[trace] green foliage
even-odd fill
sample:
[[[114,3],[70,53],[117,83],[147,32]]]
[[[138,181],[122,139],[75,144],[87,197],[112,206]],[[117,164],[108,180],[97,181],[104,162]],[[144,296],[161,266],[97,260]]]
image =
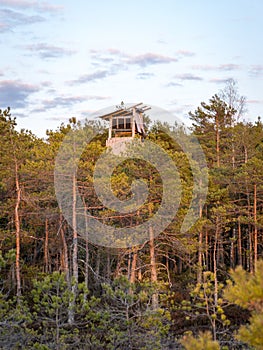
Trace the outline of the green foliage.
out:
[[[263,313],[263,260],[256,262],[256,270],[254,274],[249,273],[239,266],[234,270],[231,271],[230,275],[232,280],[228,280],[228,285],[224,293],[225,297],[230,301],[244,308],[260,312],[261,310]]]
[[[52,348],[59,346],[65,349],[71,349],[74,343],[76,345],[80,343],[81,337],[79,334],[79,328],[85,328],[91,332],[95,329],[95,324],[98,324],[98,319],[101,314],[95,311],[96,306],[100,300],[94,297],[86,298],[88,291],[83,284],[77,284],[77,297],[74,304],[74,312],[77,316],[75,323],[71,326],[68,321],[69,317],[69,312],[73,295],[64,274],[58,272],[54,272],[43,279],[34,281],[34,287],[32,291],[33,305],[33,316],[35,321],[38,326],[37,330],[38,336],[38,346],[48,344]]]
[[[263,201],[262,173],[263,169],[263,126],[260,119],[255,123],[238,122],[234,108],[215,94],[207,104],[203,102],[191,116],[193,123],[193,131],[200,141],[207,159],[210,180],[207,200],[203,209],[193,196],[193,176],[188,156],[176,142],[169,136],[169,132],[184,133],[184,128],[172,127],[166,123],[158,122],[148,129],[148,138],[164,149],[177,166],[182,191],[178,210],[173,222],[154,241],[156,268],[158,282],[155,286],[149,283],[151,272],[151,260],[148,243],[136,248],[136,262],[130,250],[121,249],[113,252],[103,248],[94,247],[79,238],[78,267],[79,279],[89,285],[90,291],[81,283],[76,284],[76,301],[72,304],[72,230],[61,214],[56,201],[53,177],[56,156],[63,139],[72,131],[83,131],[87,136],[99,132],[84,149],[78,162],[77,183],[79,192],[88,212],[105,223],[115,227],[134,226],[148,220],[159,208],[162,198],[162,180],[157,170],[146,162],[134,158],[127,160],[114,169],[111,179],[111,188],[116,196],[123,200],[132,197],[132,181],[142,178],[148,186],[149,192],[148,198],[138,212],[123,216],[105,207],[96,196],[93,185],[93,172],[98,159],[105,150],[106,135],[104,126],[96,122],[87,122],[83,129],[74,117],[54,131],[47,131],[47,140],[41,140],[25,130],[18,131],[15,118],[11,117],[10,108],[0,112],[0,292],[0,349],[18,349],[22,343],[25,349],[90,349],[94,350],[111,349],[166,349],[169,336],[179,338],[186,328],[197,334],[199,329],[211,329],[214,338],[228,342],[237,327],[246,320],[246,316],[233,315],[226,306],[225,297],[248,310],[251,315],[250,323],[241,327],[237,337],[257,349],[262,348],[262,275],[263,265],[259,263],[255,274],[248,273],[240,268],[231,274],[232,280],[222,296],[223,284],[215,282],[215,278],[223,282],[228,268],[240,263],[252,272],[257,255],[262,255]],[[22,291],[23,296],[19,302],[14,297],[16,286],[16,264],[14,208],[16,198],[15,181],[15,164],[21,189],[21,201],[19,209],[21,247],[20,252]],[[206,332],[197,338],[186,336],[188,348],[219,348]],[[201,218],[184,235],[180,231],[192,201]],[[152,297],[157,290],[159,294],[159,307],[156,311],[152,309]],[[69,324],[69,313],[73,305],[75,318],[73,324]],[[131,278],[131,272],[136,283],[131,284],[126,277],[113,278],[122,274]],[[69,174],[66,169],[61,182],[62,187]],[[78,136],[73,133],[76,144],[82,149],[83,144],[78,142]],[[206,173],[207,168],[199,169],[194,162],[195,171]],[[199,268],[198,285],[195,281],[197,263]],[[69,145],[64,148],[66,154],[74,151]],[[258,252],[253,251],[258,238]],[[174,202],[178,201],[178,193],[174,193]],[[174,307],[184,300],[179,308]],[[210,271],[216,271],[216,276]]]
[[[263,312],[259,313],[260,314],[253,313],[249,321],[250,323],[249,325],[245,326],[241,326],[239,330],[237,335],[237,339],[243,342],[248,344],[257,350],[262,350],[263,346],[263,331],[262,333],[263,325]]]
[[[162,309],[152,310],[151,303],[152,296],[156,291],[154,286],[148,283],[143,283],[137,286],[131,283],[123,276],[113,281],[113,285],[103,284],[104,294],[102,301],[109,317],[106,333],[106,338],[110,343],[112,347],[113,343],[115,347],[141,349],[153,349],[155,350],[162,349],[162,343],[167,336],[170,326],[171,317],[169,312]]]
[[[16,298],[7,299],[7,296],[0,293],[0,343],[1,349],[19,349],[20,344],[22,344],[28,348],[33,345],[33,341],[35,334],[34,330],[31,328],[33,320],[32,315],[30,312],[27,302],[21,297],[18,304]]]
[[[199,334],[198,338],[193,337],[191,334],[185,335],[181,341],[180,341],[186,350],[220,350],[220,346],[218,342],[213,340],[212,341],[212,336],[210,332],[207,332]]]
[[[259,350],[263,348],[263,331],[262,333],[263,325],[263,260],[256,262],[256,270],[254,274],[251,274],[245,271],[242,267],[238,267],[235,271],[231,270],[231,280],[229,280],[225,293],[225,297],[230,301],[238,305],[251,311],[251,316],[249,320],[249,325],[244,325],[240,327],[237,336],[238,339],[250,345],[254,348]]]
[[[208,271],[203,273],[203,282],[199,283],[195,286],[191,286],[190,294],[191,300],[184,300],[179,308],[181,310],[184,312],[186,319],[190,321],[206,319],[209,323],[215,340],[217,335],[217,331],[218,327],[226,327],[230,325],[230,321],[226,317],[224,309],[226,302],[222,297],[223,285],[222,283],[218,283],[215,286],[215,275],[211,272]]]

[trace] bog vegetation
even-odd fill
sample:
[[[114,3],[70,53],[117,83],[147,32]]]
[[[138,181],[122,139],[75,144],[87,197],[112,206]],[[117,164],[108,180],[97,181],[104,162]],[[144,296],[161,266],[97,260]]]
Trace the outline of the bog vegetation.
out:
[[[199,219],[187,233],[182,234],[180,228],[191,201],[193,180],[189,163],[182,149],[163,131],[163,127],[173,130],[177,127],[156,122],[148,125],[148,137],[167,151],[179,170],[182,189],[182,198],[176,216],[169,226],[155,239],[149,231],[149,240],[133,248],[114,249],[94,245],[69,226],[58,207],[54,190],[54,163],[60,145],[68,132],[82,128],[98,130],[98,135],[87,146],[78,163],[78,174],[72,181],[72,189],[78,190],[87,210],[104,223],[118,227],[133,226],[145,221],[155,213],[161,201],[162,185],[158,171],[144,162],[128,161],[116,168],[112,176],[112,188],[119,199],[129,197],[133,178],[142,178],[148,182],[149,194],[146,203],[136,212],[123,215],[114,213],[103,206],[97,197],[92,184],[92,176],[96,162],[105,147],[107,132],[103,125],[88,121],[83,127],[72,117],[67,125],[63,124],[56,130],[48,130],[46,140],[38,138],[29,131],[17,131],[15,119],[8,108],[0,112],[0,293],[0,349],[180,349],[263,349],[263,235],[263,125],[260,118],[254,122],[242,121],[245,100],[237,94],[234,82],[230,82],[223,91],[190,113],[192,124],[191,132],[198,138],[206,157],[209,173],[209,187],[206,202],[200,204]]]

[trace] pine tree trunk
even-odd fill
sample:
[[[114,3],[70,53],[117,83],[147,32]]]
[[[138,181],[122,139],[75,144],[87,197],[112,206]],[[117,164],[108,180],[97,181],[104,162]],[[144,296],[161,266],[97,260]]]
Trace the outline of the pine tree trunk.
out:
[[[153,283],[157,283],[158,279],[157,274],[157,269],[155,255],[154,235],[153,227],[150,224],[149,227],[149,240],[150,260],[150,264],[151,278],[151,282]],[[158,293],[154,293],[152,296],[152,303],[153,309],[157,309],[158,307]],[[149,217],[153,216],[152,215],[152,209],[150,203],[149,204],[148,209],[149,213]],[[151,182],[151,177],[150,180]]]
[[[45,234],[44,251],[44,269],[45,273],[48,273],[49,271],[49,258],[48,249],[49,233],[48,222],[48,218],[46,218],[45,221]]]
[[[238,265],[243,266],[242,247],[242,233],[241,228],[240,217],[238,217]]]
[[[208,230],[206,227],[205,234],[205,255],[206,263],[205,263],[207,271],[208,270],[210,270],[211,265],[210,261],[209,246],[209,239]]]
[[[149,226],[149,234],[150,238],[149,242],[150,254],[150,261],[151,277],[151,281],[152,283],[156,283],[158,279],[157,278],[157,269],[156,265],[155,254],[154,237],[153,230],[152,226]],[[153,309],[157,309],[158,307],[158,293],[154,293],[152,297],[152,303]]]
[[[258,185],[254,184],[254,206],[253,210],[254,222],[254,269],[256,272],[256,268],[257,264],[256,263],[258,259],[258,238],[257,221],[257,186]]]
[[[86,240],[85,248],[86,248],[85,265],[85,285],[87,289],[89,286],[89,247],[88,240]]]
[[[197,283],[201,283],[202,281],[202,268],[203,260],[202,262],[203,248],[203,228],[201,228],[199,232],[198,247],[198,259],[197,276]],[[201,220],[202,216],[202,204],[200,201],[199,206],[199,217]],[[202,184],[200,182],[200,188]]]
[[[248,161],[248,155],[247,148],[244,144],[244,163],[246,164]]]
[[[107,249],[107,259],[106,270],[107,278],[110,279],[111,275],[111,260],[110,251],[111,250]]]
[[[100,269],[101,255],[99,248],[97,248],[96,264],[95,271],[96,277],[98,277],[100,273]]]
[[[87,210],[85,202],[84,203],[84,208],[85,226],[85,279],[85,285],[88,290],[89,284],[89,247],[88,238],[89,240],[88,233],[88,223]],[[86,299],[86,292],[84,298]]]
[[[72,215],[72,219],[73,239],[73,253],[72,257],[73,269],[73,277],[75,281],[75,283],[78,283],[78,243],[77,226],[77,222],[76,203],[76,176],[74,173],[73,178],[73,190],[72,188],[73,194],[73,200]]]
[[[216,228],[214,241],[213,258],[213,267],[215,287],[214,298],[215,306],[217,306],[218,302],[218,287],[217,268],[217,251],[219,232],[220,234],[219,218],[217,214],[216,221]]]
[[[136,269],[138,253],[138,250],[135,250],[133,253],[132,259],[131,268],[130,283],[135,283],[136,277]]]
[[[219,122],[218,115],[216,115],[216,149],[217,163],[217,167],[220,167],[220,139]]]
[[[70,281],[69,268],[69,264],[68,249],[66,240],[65,235],[64,229],[62,221],[62,215],[60,215],[60,233],[62,242],[63,250],[63,268],[68,286],[70,290]]]
[[[76,174],[73,174],[72,183],[72,193],[73,197],[72,204],[72,220],[73,238],[73,242],[72,263],[72,267],[73,273],[72,272],[73,281],[72,279],[71,284],[72,300],[70,301],[69,310],[69,319],[68,317],[69,324],[73,324],[74,323],[75,313],[74,308],[75,310],[75,302],[77,294],[78,274],[78,246],[77,225],[76,200]]]
[[[127,278],[130,282],[131,275],[131,271],[132,259],[132,255],[134,255],[130,252],[129,251],[128,257],[127,272]]]
[[[252,274],[253,270],[253,251],[252,253],[253,245],[253,231],[249,224],[248,235],[248,265],[248,269]]]
[[[15,218],[16,238],[16,264],[15,262],[16,270],[16,282],[17,290],[16,294],[18,299],[18,301],[21,296],[21,284],[20,263],[20,225],[19,210],[21,199],[21,190],[18,175],[18,167],[16,159],[15,160],[15,174],[16,194],[16,201],[14,213]]]
[[[230,256],[230,267],[233,268],[234,268],[235,264],[235,250],[236,234],[236,229],[234,226],[233,231],[233,235],[231,239]]]

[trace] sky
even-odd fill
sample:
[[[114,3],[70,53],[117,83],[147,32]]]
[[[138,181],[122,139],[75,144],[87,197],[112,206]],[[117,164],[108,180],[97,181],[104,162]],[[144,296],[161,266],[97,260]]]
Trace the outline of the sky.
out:
[[[262,0],[222,0],[218,1],[204,0],[110,0],[48,0],[44,1],[30,0],[0,0],[0,109],[11,107],[12,115],[17,118],[18,128],[28,129],[40,137],[44,137],[47,129],[54,130],[74,116],[79,120],[94,118],[104,108],[124,103],[142,103],[160,107],[168,111],[164,120],[172,124],[178,118],[185,123],[189,123],[188,112],[196,109],[202,101],[208,102],[210,98],[224,88],[229,78],[236,81],[240,95],[245,96],[247,101],[247,112],[242,118],[252,122],[259,116],[263,116],[263,42]]]

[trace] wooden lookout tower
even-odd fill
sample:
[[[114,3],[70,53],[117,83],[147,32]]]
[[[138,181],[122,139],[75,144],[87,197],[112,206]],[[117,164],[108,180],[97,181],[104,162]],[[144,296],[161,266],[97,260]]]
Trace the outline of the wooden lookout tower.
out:
[[[99,116],[100,118],[109,122],[109,129],[108,138],[106,142],[106,147],[111,147],[114,153],[119,153],[125,150],[125,144],[133,139],[139,135],[142,140],[145,136],[145,133],[143,117],[145,111],[151,108],[141,103],[136,104],[130,107],[125,107],[123,103],[119,106],[117,106],[116,110],[107,114]]]

